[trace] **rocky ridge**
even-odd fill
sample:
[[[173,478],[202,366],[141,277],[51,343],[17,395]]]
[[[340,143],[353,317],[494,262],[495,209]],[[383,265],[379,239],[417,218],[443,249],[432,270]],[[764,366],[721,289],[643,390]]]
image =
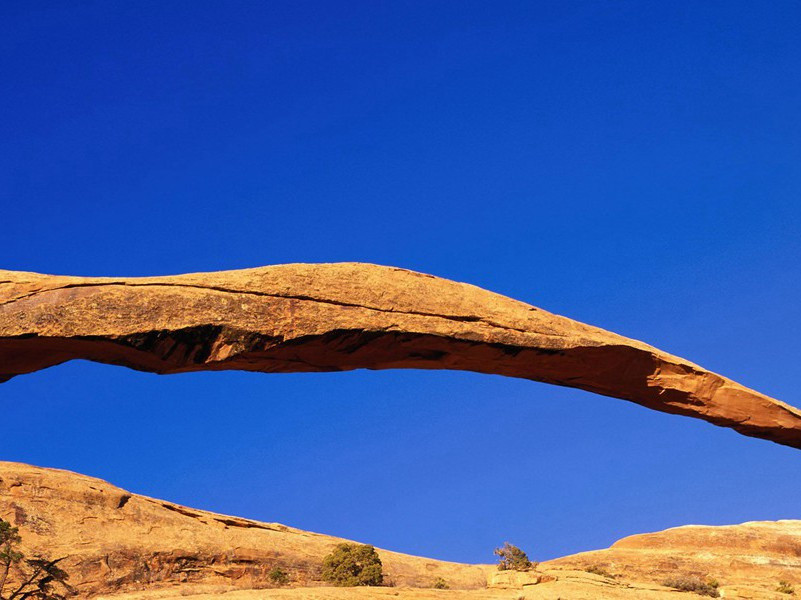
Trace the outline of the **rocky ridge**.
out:
[[[82,596],[175,586],[210,585],[233,589],[270,587],[269,572],[276,566],[288,572],[294,585],[319,584],[322,560],[342,539],[304,531],[276,523],[267,523],[203,511],[130,493],[101,480],[65,471],[0,461],[0,517],[19,527],[26,556],[45,553],[48,558],[66,557],[63,566],[70,574],[70,582]],[[380,550],[388,580],[397,585],[427,587],[440,576],[461,588],[484,588],[489,567],[440,561]]]
[[[320,561],[341,539],[287,527],[203,511],[133,494],[98,479],[63,471],[0,461],[0,517],[21,528],[26,554],[46,553],[50,557],[66,557],[63,564],[79,597],[106,597],[121,600],[143,600],[195,595],[201,599],[254,600],[265,598],[298,598],[326,600],[393,597],[410,600],[441,598],[475,600],[524,597],[530,600],[583,599],[665,600],[694,596],[678,593],[661,585],[667,577],[678,574],[719,580],[724,598],[787,599],[775,591],[778,581],[785,580],[801,588],[801,521],[756,522],[724,527],[688,526],[621,539],[609,549],[587,552],[541,563],[536,572],[513,582],[490,565],[459,564],[379,550],[389,582],[396,587],[357,590],[320,587]],[[276,565],[291,574],[290,589],[275,589],[267,574]],[[440,576],[451,586],[450,590],[430,589]]]
[[[786,581],[798,586],[801,582],[801,520],[784,520],[768,522],[749,522],[737,525],[721,526],[688,525],[653,533],[634,535],[619,540],[607,549],[582,553],[550,561],[549,567],[582,571],[592,568],[626,580],[659,584],[679,574],[702,580],[712,579],[719,582],[727,592],[725,597],[782,598],[788,596],[774,593],[779,581]]]

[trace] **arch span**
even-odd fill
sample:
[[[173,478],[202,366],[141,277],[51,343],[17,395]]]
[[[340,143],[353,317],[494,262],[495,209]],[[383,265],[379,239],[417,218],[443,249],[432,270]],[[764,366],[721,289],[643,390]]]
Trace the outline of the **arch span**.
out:
[[[651,346],[467,284],[397,268],[357,263],[279,265],[245,270],[145,278],[92,278],[57,276],[0,270],[0,382],[73,359],[85,359],[164,374],[195,371],[235,369],[268,372],[327,371],[400,368],[458,369],[523,378],[577,388],[631,401],[655,410],[699,418],[746,434],[801,449],[801,411],[795,408]]]

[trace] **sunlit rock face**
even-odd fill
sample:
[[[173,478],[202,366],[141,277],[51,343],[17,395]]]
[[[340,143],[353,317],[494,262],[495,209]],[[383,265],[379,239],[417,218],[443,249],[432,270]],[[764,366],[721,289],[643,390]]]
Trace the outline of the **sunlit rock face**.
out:
[[[269,372],[327,371],[400,368],[457,369],[517,377],[574,387],[627,400],[661,411],[695,417],[754,436],[801,448],[801,411],[649,345],[545,311],[477,287],[401,269],[360,263],[284,265],[236,271],[149,278],[80,278],[0,271],[0,381],[78,358],[160,373],[234,369]]]
[[[675,576],[718,580],[723,598],[775,599],[779,580],[801,588],[801,521],[758,522],[724,527],[691,526],[624,538],[608,549],[578,554],[542,563],[527,573],[497,571],[496,566],[451,563],[379,550],[387,581],[396,587],[341,591],[319,588],[322,558],[343,540],[279,525],[213,513],[133,494],[97,479],[63,471],[0,461],[0,517],[20,529],[25,555],[44,554],[51,558],[66,557],[62,563],[79,597],[110,596],[124,600],[152,598],[176,598],[203,592],[206,599],[263,600],[264,592],[248,592],[274,586],[268,573],[277,567],[290,574],[289,588],[278,597],[329,600],[388,597],[410,600],[432,600],[439,597],[430,589],[441,579],[452,589],[442,597],[469,600],[489,600],[519,597],[510,590],[520,590],[526,598],[544,600],[563,598],[594,600],[669,600],[678,594],[661,584]]]
[[[785,581],[797,586],[801,583],[801,520],[785,520],[768,522],[753,522],[728,526],[684,526],[653,533],[632,536],[619,540],[608,549],[582,553],[548,562],[549,568],[585,570],[594,567],[631,580],[659,584],[678,576],[717,580],[728,592],[724,597],[741,598],[772,598],[789,597],[776,593],[779,581]]]
[[[303,531],[275,523],[267,523],[207,512],[133,494],[98,479],[64,471],[0,461],[0,517],[20,529],[25,555],[46,554],[48,558],[66,557],[61,566],[70,574],[69,582],[82,596],[146,589],[158,589],[178,585],[207,585],[241,589],[272,587],[270,571],[277,567],[289,574],[292,585],[319,585],[323,559],[342,539]],[[458,588],[484,588],[489,567],[451,563],[380,550],[387,580],[399,585],[430,587],[439,576]]]

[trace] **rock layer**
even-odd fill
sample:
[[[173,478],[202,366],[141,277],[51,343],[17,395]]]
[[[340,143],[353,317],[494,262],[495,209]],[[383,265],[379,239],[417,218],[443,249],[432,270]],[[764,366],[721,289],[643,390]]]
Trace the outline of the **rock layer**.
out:
[[[200,585],[214,586],[218,589],[257,589],[271,586],[270,571],[277,567],[287,572],[293,586],[319,584],[323,557],[344,539],[307,532],[275,523],[267,523],[208,512],[134,494],[97,479],[64,471],[0,461],[0,517],[19,527],[26,556],[42,554],[50,558],[66,557],[62,565],[70,575],[70,583],[82,597],[103,593],[181,586],[190,589]],[[452,586],[465,589],[484,587],[490,566],[459,564],[379,550],[388,582],[397,585],[429,587],[441,576]]]
[[[74,359],[85,359],[164,374],[193,371],[234,369],[269,372],[330,371],[397,368],[458,369],[517,377],[578,388],[631,401],[655,410],[699,418],[743,433],[801,449],[801,411],[651,346],[470,285],[392,267],[352,263],[283,265],[246,270],[146,278],[83,278],[0,271],[0,381]]]
[[[774,593],[780,579],[801,588],[801,521],[756,522],[723,527],[689,526],[625,538],[608,549],[583,553],[538,564],[537,572],[518,577],[498,572],[494,565],[458,564],[379,550],[387,577],[396,587],[341,591],[318,589],[322,559],[341,539],[279,525],[208,512],[134,494],[97,479],[57,470],[0,461],[0,517],[19,527],[26,555],[44,554],[50,557],[66,557],[62,563],[80,597],[101,596],[132,600],[181,597],[209,591],[208,599],[262,600],[269,598],[340,600],[351,598],[397,597],[415,600],[442,598],[472,600],[509,599],[521,594],[483,589],[486,582],[523,591],[530,600],[569,598],[577,600],[670,600],[678,595],[660,584],[676,576],[717,579],[726,598],[773,599],[786,596]],[[292,590],[247,592],[272,586],[268,572],[277,566],[290,574]],[[441,592],[409,588],[431,588],[442,577],[452,590]]]
[[[801,583],[801,520],[784,520],[769,522],[753,522],[727,526],[682,526],[654,533],[635,535],[619,540],[608,549],[582,553],[547,562],[548,568],[573,569],[599,568],[612,575],[640,582],[661,583],[678,575],[714,579],[729,587],[741,587],[774,591],[779,581],[787,581],[797,586]],[[725,597],[741,597],[732,592]],[[779,594],[770,597],[783,597]]]

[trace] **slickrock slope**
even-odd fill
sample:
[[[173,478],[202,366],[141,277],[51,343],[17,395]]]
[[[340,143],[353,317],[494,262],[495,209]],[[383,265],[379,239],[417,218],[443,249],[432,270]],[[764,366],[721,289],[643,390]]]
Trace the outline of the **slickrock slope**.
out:
[[[132,494],[100,480],[63,471],[0,461],[0,517],[19,527],[27,554],[45,553],[52,558],[66,556],[64,565],[80,597],[98,596],[125,600],[151,600],[197,595],[198,600],[257,600],[261,599],[348,600],[391,597],[401,600],[484,600],[526,598],[530,600],[665,600],[696,597],[667,589],[660,585],[668,576],[716,577],[726,598],[774,599],[787,597],[774,593],[779,580],[791,581],[801,592],[801,521],[764,522],[724,527],[689,526],[625,538],[606,550],[583,553],[540,564],[544,582],[515,589],[485,589],[485,583],[497,573],[494,566],[451,563],[379,550],[389,580],[399,587],[361,589],[319,588],[319,568],[322,559],[340,539],[307,532],[285,526],[210,513]],[[291,589],[269,589],[268,572],[277,565],[291,573]],[[430,589],[438,576],[448,581],[452,590]],[[610,575],[586,572],[589,566]]]
[[[400,600],[514,600],[520,598],[528,600],[678,600],[706,597],[688,592],[680,592],[662,585],[668,578],[693,578],[703,581],[718,580],[721,598],[748,600],[784,600],[791,596],[777,592],[778,583],[785,580],[801,592],[801,521],[747,523],[742,525],[719,527],[686,526],[652,534],[631,536],[616,543],[610,549],[584,553],[542,563],[537,567],[546,582],[514,588],[440,591],[428,589],[402,588],[367,589],[311,588],[271,590],[243,590],[222,594],[209,589],[195,588],[196,600],[354,600],[378,598],[396,598]],[[155,592],[146,591],[108,597],[116,600],[152,600],[178,598],[177,591],[162,590]],[[187,590],[181,590],[181,596],[187,596]]]
[[[77,358],[81,358],[160,373],[232,369],[271,372],[327,371],[399,368],[459,369],[524,378],[578,388],[631,401],[656,410],[695,417],[754,436],[801,449],[801,411],[650,346],[466,284],[400,269],[363,264],[343,264],[285,265],[237,271],[148,278],[80,278],[0,271],[0,381]]]
[[[547,562],[542,565],[545,569],[573,569],[582,570],[594,566],[629,581],[660,583],[678,574],[718,580],[729,591],[725,597],[764,598],[787,597],[773,592],[780,580],[791,582],[801,589],[801,520],[785,520],[773,522],[753,522],[729,526],[683,526],[655,533],[636,535],[619,540],[608,549],[582,553]]]
[[[49,558],[68,557],[63,564],[70,575],[70,582],[82,596],[180,585],[184,592],[196,583],[221,589],[266,587],[270,585],[268,574],[276,565],[290,573],[293,585],[320,584],[319,574],[323,557],[342,539],[311,533],[274,523],[265,523],[197,510],[129,493],[100,480],[64,471],[40,468],[0,461],[0,517],[19,527],[26,555],[45,553]],[[398,585],[430,587],[439,576],[456,588],[484,588],[490,567],[445,562],[379,550],[387,578]]]
[[[696,600],[702,597],[687,593],[680,594],[673,590],[590,583],[581,577],[571,581],[551,583],[524,590],[445,590],[397,588],[310,588],[228,592],[223,594],[209,591],[188,596],[177,592],[157,593],[144,592],[101,597],[97,600],[175,600],[179,598],[193,600],[424,600]],[[787,595],[780,599],[776,595],[764,597],[760,596],[759,600],[787,600]]]

